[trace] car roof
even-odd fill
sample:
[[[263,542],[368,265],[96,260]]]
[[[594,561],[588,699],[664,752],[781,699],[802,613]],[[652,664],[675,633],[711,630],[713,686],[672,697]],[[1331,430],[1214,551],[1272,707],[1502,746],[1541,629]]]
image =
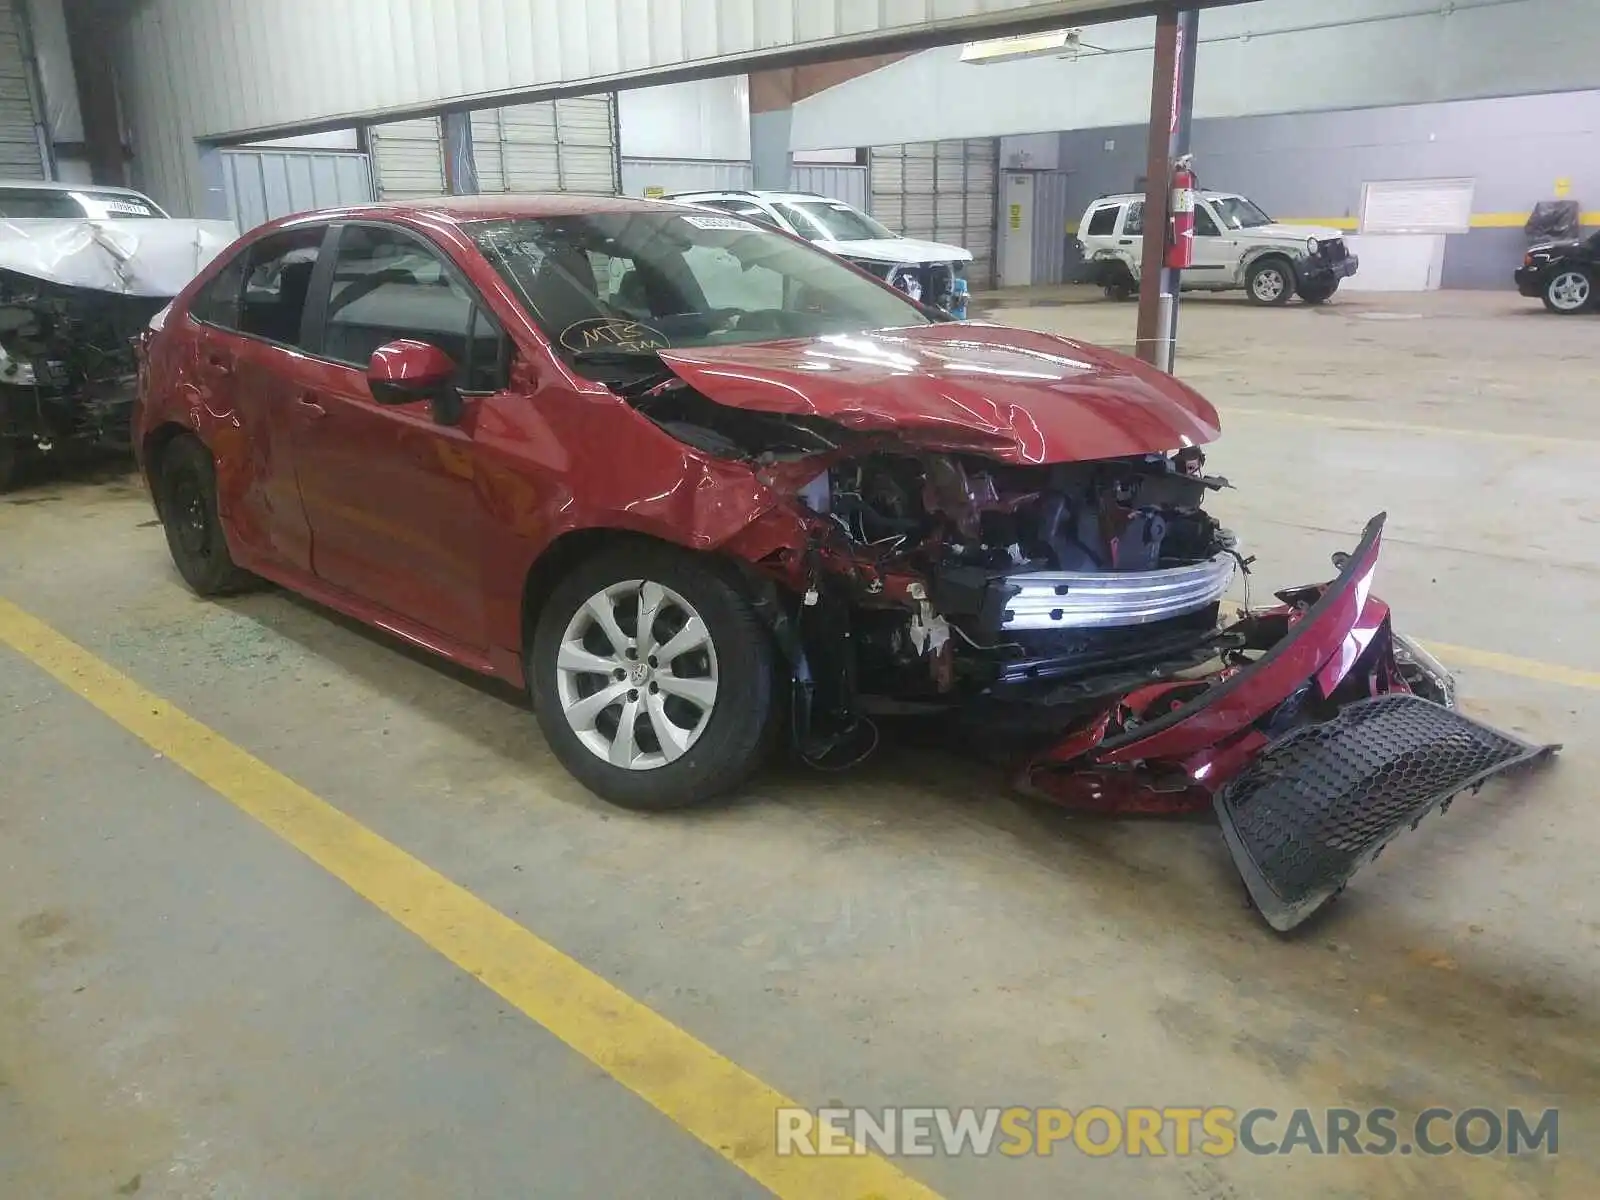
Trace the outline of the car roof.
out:
[[[813,193],[743,189],[711,189],[686,192],[671,193],[667,198],[674,200],[688,200],[698,198],[755,199],[780,202],[796,202],[819,201],[830,203],[846,203]]]
[[[660,211],[664,207],[692,210],[690,206],[674,204],[669,201],[567,193],[547,194],[489,194],[411,198],[300,213],[275,224],[321,220],[380,220],[397,216],[423,218],[457,224],[489,219],[535,218],[592,214]]]
[[[0,179],[0,190],[11,189],[23,189],[36,191],[75,192],[83,192],[105,195],[109,194],[122,195],[148,200],[148,195],[130,188],[89,183],[77,183],[56,181]]]
[[[1091,202],[1091,207],[1103,204],[1133,200],[1143,200],[1147,197],[1142,193],[1126,193],[1101,196]],[[1219,199],[1244,198],[1241,194],[1215,191],[1204,189],[1196,189],[1196,194],[1206,198]]]

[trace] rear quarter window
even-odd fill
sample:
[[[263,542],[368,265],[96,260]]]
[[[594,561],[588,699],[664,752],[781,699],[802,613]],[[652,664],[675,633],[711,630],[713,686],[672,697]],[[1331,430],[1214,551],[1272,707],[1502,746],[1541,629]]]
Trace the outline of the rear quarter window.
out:
[[[1087,236],[1111,236],[1115,231],[1120,205],[1116,204],[1101,205],[1091,212],[1085,231]]]

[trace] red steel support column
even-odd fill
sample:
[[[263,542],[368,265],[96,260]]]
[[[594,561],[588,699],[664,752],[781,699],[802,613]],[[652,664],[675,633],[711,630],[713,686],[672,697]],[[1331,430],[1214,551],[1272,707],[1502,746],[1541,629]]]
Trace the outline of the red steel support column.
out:
[[[1192,114],[1198,11],[1161,10],[1157,19],[1147,160],[1142,261],[1136,341],[1137,357],[1170,373],[1175,351],[1180,272],[1165,267],[1171,179],[1175,161],[1187,153]]]

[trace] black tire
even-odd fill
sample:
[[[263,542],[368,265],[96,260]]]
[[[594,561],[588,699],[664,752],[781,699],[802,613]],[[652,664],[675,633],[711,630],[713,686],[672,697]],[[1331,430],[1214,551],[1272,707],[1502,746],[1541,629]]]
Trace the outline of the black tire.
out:
[[[1329,284],[1311,285],[1301,285],[1298,290],[1298,294],[1303,302],[1313,305],[1319,305],[1328,301],[1336,292],[1339,285],[1337,280]]]
[[[1554,270],[1545,282],[1541,292],[1541,298],[1546,310],[1562,315],[1574,315],[1593,309],[1597,304],[1595,272],[1588,267],[1577,265],[1564,265]]]
[[[537,718],[553,752],[570,773],[595,794],[619,807],[648,811],[666,811],[703,803],[738,788],[760,768],[772,746],[777,704],[771,639],[730,573],[712,560],[673,548],[635,545],[604,552],[580,565],[557,585],[543,606],[527,652],[525,667]],[[717,692],[699,735],[677,759],[648,769],[628,769],[604,760],[586,745],[567,718],[558,686],[557,658],[569,624],[589,600],[612,585],[632,580],[650,580],[678,594],[697,612],[707,628],[715,652]],[[620,717],[623,700],[618,700],[614,717]]]
[[[247,590],[257,582],[256,578],[234,564],[228,549],[218,511],[215,466],[210,452],[195,438],[183,434],[172,441],[162,451],[157,466],[156,504],[174,563],[187,584],[200,596],[220,596]]]
[[[1258,260],[1250,266],[1246,276],[1246,293],[1252,303],[1269,306],[1280,306],[1288,303],[1295,294],[1296,286],[1293,266],[1287,259],[1270,254]],[[1278,281],[1275,291],[1270,282],[1274,278]]]
[[[17,479],[22,457],[21,443],[16,439],[0,434],[0,493],[5,493],[13,486]]]

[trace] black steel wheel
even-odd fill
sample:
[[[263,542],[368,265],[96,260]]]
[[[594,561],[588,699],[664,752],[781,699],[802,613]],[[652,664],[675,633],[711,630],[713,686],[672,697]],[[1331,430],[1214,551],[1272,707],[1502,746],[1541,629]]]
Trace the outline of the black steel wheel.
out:
[[[184,435],[169,443],[162,452],[156,468],[156,493],[157,507],[174,563],[185,581],[200,596],[224,595],[247,589],[255,582],[254,577],[235,565],[228,550],[218,510],[215,467],[211,454],[197,439]]]

